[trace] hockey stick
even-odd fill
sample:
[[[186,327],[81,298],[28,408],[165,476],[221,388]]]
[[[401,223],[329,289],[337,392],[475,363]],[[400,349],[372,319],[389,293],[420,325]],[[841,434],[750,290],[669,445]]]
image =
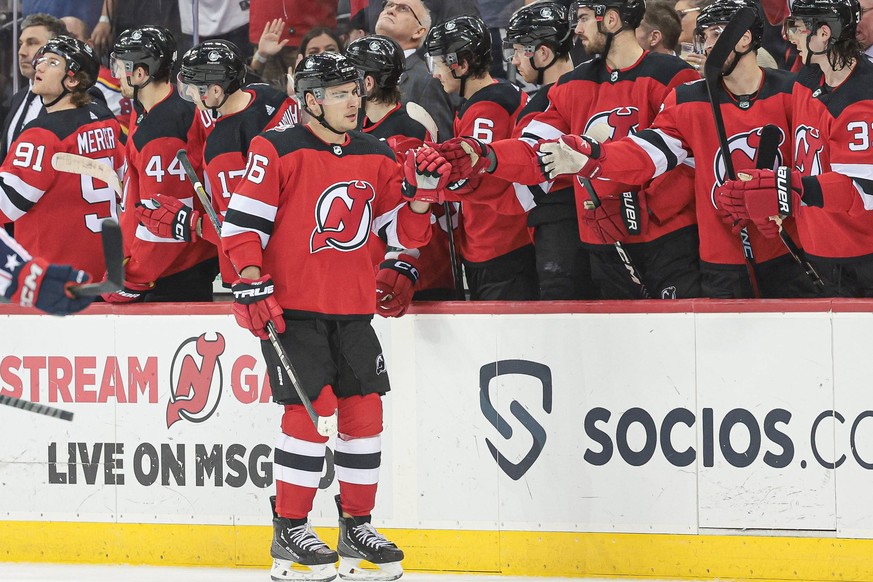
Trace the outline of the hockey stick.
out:
[[[63,172],[89,176],[100,180],[107,183],[115,192],[118,199],[122,198],[123,187],[114,169],[98,160],[79,155],[63,152],[56,152],[52,158],[52,166],[55,170]]]
[[[631,280],[637,287],[641,299],[651,299],[651,296],[630,256],[620,241],[615,241],[614,246]],[[597,195],[589,178],[583,178],[579,177],[588,193],[591,200],[585,202],[585,210],[591,210],[595,209],[601,205],[601,201],[598,195]]]
[[[0,404],[43,415],[68,421],[72,421],[74,416],[72,412],[37,403],[8,396],[0,395]]]
[[[124,262],[122,236],[120,227],[114,219],[105,219],[102,223],[102,229],[101,234],[103,251],[107,272],[105,281],[95,283],[88,283],[69,287],[70,294],[76,297],[92,297],[107,293],[112,293],[122,289],[124,280]]]
[[[458,257],[454,234],[454,228],[451,209],[451,205],[448,201],[442,203],[446,220],[446,229],[448,241],[450,263],[455,290],[458,299],[462,301],[466,300],[466,295],[463,282],[463,273],[462,266]]]
[[[708,55],[704,65],[704,76],[721,151],[724,159],[726,179],[735,180],[736,175],[732,161],[730,149],[720,105],[720,96],[723,71],[728,57],[744,34],[749,30],[756,18],[755,10],[747,6],[737,11],[724,29]],[[739,234],[750,284],[755,298],[761,298],[756,276],[754,253],[751,245],[748,229],[744,226]]]
[[[312,406],[311,400],[303,390],[298,376],[287,354],[278,337],[277,329],[270,320],[266,325],[269,340],[293,387],[317,431],[323,436],[330,436],[336,433],[336,415],[325,417],[318,416]],[[221,234],[221,223],[204,187],[192,166],[185,150],[181,148],[176,155],[190,181],[192,182],[196,194],[217,233]]]
[[[777,160],[779,140],[781,139],[781,132],[775,125],[769,124],[762,128],[756,165],[756,169],[773,169]],[[805,273],[817,288],[824,288],[824,283],[801,249],[800,250],[782,227],[780,222],[780,238],[794,260],[804,269]],[[751,176],[738,171],[738,178],[745,181],[749,180]]]

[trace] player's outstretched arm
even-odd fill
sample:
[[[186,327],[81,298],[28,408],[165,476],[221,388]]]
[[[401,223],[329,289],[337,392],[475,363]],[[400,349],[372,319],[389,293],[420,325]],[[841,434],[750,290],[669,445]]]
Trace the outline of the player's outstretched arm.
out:
[[[550,179],[566,174],[577,175],[587,178],[595,178],[600,172],[602,164],[605,159],[605,153],[599,142],[586,136],[568,134],[556,139],[539,142],[537,150],[544,175]]]

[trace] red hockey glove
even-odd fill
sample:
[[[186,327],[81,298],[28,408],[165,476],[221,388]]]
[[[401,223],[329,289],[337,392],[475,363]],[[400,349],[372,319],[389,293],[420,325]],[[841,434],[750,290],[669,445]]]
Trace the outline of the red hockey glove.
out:
[[[477,139],[470,137],[455,137],[434,146],[451,165],[452,170],[447,179],[451,182],[457,182],[486,172],[492,172],[496,166],[497,160],[493,150],[489,145]]]
[[[285,329],[285,322],[282,309],[274,296],[274,283],[269,275],[264,275],[257,279],[240,278],[233,283],[232,290],[234,297],[233,312],[238,325],[249,330],[256,336],[262,340],[268,340],[269,337],[265,329],[268,322],[272,321],[278,333],[283,333]]]
[[[417,201],[428,203],[443,203],[443,198],[441,192],[447,185],[451,166],[437,150],[428,146],[424,146],[418,150],[408,150],[403,166],[404,174],[401,191],[404,197]]]
[[[736,220],[730,213],[718,208],[714,208],[713,210],[720,220],[730,229],[732,234],[739,235],[742,229],[746,228],[752,224],[750,220],[744,219]]]
[[[543,173],[547,179],[554,179],[557,175],[570,174],[578,174],[584,177],[594,178],[600,173],[602,164],[606,157],[600,143],[590,137],[568,134],[556,139],[539,142],[537,146],[537,153]]]
[[[189,207],[176,198],[156,193],[151,199],[147,199],[136,204],[135,213],[137,218],[151,233],[163,238],[168,238],[188,242],[196,242],[198,238],[196,229],[201,213]]]
[[[12,271],[12,284],[14,288],[10,300],[23,306],[32,307],[53,315],[66,315],[83,310],[93,301],[94,297],[73,297],[69,290],[70,286],[88,283],[91,278],[86,272],[64,265],[53,265],[40,258],[34,258],[22,265],[17,271]]]
[[[754,222],[759,231],[766,236],[771,238],[779,235],[779,224],[770,220],[793,216],[802,204],[803,188],[801,174],[782,165],[775,171],[754,169],[744,170],[738,175],[741,179],[728,181],[716,190],[716,204],[736,219],[748,219]]]
[[[402,253],[399,258],[387,260],[381,263],[376,279],[376,312],[385,317],[400,317],[406,312],[411,302],[414,292],[413,288],[419,278],[419,273],[413,257]]]
[[[138,302],[143,300],[146,294],[154,288],[154,283],[136,283],[131,281],[125,280],[122,290],[111,293],[105,293],[100,296],[108,303],[122,304]]]
[[[618,196],[611,196],[603,198],[599,206],[592,208],[593,204],[587,203],[581,214],[582,223],[604,244],[612,244],[625,241],[629,235],[638,235],[643,234],[647,231],[648,221],[648,211],[645,195],[641,193],[626,192]]]

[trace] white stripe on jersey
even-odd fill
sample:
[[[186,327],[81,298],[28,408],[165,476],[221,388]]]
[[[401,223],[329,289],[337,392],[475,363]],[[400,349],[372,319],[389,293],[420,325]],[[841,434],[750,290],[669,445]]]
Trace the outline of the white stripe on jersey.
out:
[[[275,223],[277,212],[277,207],[236,193],[231,196],[228,208],[228,212],[233,211],[237,211],[243,214],[251,215],[270,222]],[[226,220],[222,227],[222,237],[228,237],[240,234],[246,232],[254,232],[259,236],[262,249],[266,248],[270,238],[269,234],[265,232],[241,226]]]
[[[371,229],[372,232],[378,234],[382,228],[387,227],[385,231],[387,247],[402,248],[405,246],[400,243],[397,232],[397,226],[398,214],[400,210],[407,202],[403,202],[390,211],[382,215],[374,217]]]
[[[847,164],[831,163],[831,170],[852,178],[857,178],[869,181],[873,179],[873,167],[869,164]],[[863,203],[865,210],[873,210],[873,192],[867,192],[862,185],[856,181],[852,181],[854,186]]]
[[[551,139],[556,139],[561,137],[564,133],[552,126],[534,119],[526,126],[522,132],[522,135],[530,134],[536,136],[538,140]]]
[[[34,187],[28,184],[15,175],[5,172],[1,172],[0,178],[5,184],[9,188],[15,191],[26,199],[35,204],[41,199],[45,192]],[[0,195],[0,208],[7,217],[14,221],[20,218],[26,213],[13,204],[3,191]],[[4,190],[0,187],[0,191]]]
[[[520,205],[523,209],[526,212],[537,206],[534,197],[534,196],[529,187],[518,183],[513,183],[513,188],[514,188],[516,197]]]
[[[135,237],[140,240],[153,243],[172,243],[176,244],[186,242],[181,240],[177,240],[173,238],[168,238],[160,237],[152,233],[144,226],[140,224],[137,227],[135,233]]]
[[[659,176],[667,171],[667,159],[664,153],[649,142],[631,134],[630,138],[634,143],[644,150],[655,166],[655,171],[653,178]],[[680,141],[657,129],[646,130],[655,133],[662,139],[663,139],[669,150],[677,159],[677,166],[685,161],[688,156],[688,152],[683,148]]]

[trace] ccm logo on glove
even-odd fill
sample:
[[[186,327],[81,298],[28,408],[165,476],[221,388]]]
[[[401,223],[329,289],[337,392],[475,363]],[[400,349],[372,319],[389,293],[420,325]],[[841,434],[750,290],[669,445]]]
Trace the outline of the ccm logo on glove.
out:
[[[20,305],[33,308],[36,295],[38,279],[44,274],[43,268],[37,263],[32,261],[27,266],[29,271],[23,280],[23,285],[20,296]]]

